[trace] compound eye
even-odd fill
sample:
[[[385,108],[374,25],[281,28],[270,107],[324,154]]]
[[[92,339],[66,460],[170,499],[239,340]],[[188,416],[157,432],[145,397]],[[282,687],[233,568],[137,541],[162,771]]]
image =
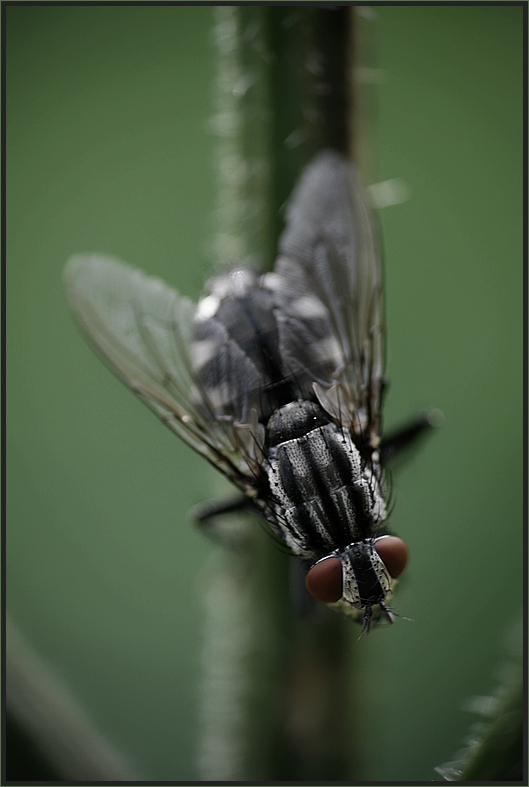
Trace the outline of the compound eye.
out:
[[[342,568],[340,559],[336,557],[328,557],[315,564],[308,572],[306,578],[306,586],[309,593],[317,600],[326,603],[333,603],[339,600],[342,596],[343,589]]]
[[[407,564],[409,555],[407,546],[403,540],[394,536],[382,536],[376,540],[374,545],[377,552],[392,578],[396,578],[400,576],[404,570]]]

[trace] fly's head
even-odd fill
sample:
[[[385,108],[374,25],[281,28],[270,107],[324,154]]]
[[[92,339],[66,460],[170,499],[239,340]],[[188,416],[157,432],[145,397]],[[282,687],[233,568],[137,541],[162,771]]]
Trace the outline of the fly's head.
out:
[[[314,598],[327,604],[338,611],[363,623],[362,633],[368,634],[373,621],[383,617],[393,624],[393,614],[386,604],[392,594],[396,579],[403,572],[408,560],[408,551],[405,542],[394,536],[382,536],[375,539],[367,539],[352,543],[342,550],[337,550],[315,563],[307,573],[306,582],[308,591]]]

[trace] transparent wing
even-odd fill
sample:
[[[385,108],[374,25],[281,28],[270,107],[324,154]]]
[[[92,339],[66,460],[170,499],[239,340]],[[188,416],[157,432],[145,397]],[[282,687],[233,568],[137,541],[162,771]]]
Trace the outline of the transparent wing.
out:
[[[373,222],[356,175],[346,158],[332,151],[325,151],[317,156],[305,170],[287,208],[287,224],[280,241],[280,256],[276,264],[276,271],[289,280],[297,291],[313,292],[329,310],[334,334],[340,346],[342,358],[342,368],[336,370],[334,388],[326,392],[316,385],[317,395],[334,400],[334,405],[327,403],[327,409],[333,406],[343,416],[346,410],[353,428],[369,435],[375,445],[380,429],[380,402],[383,383],[384,345],[382,273]]]
[[[112,369],[163,422],[195,449],[221,470],[247,494],[254,495],[261,439],[256,425],[234,424],[231,419],[217,420],[206,395],[194,371],[189,349],[193,339],[196,305],[159,279],[150,277],[116,259],[101,255],[76,255],[68,261],[65,271],[65,282],[70,305],[83,332]]]

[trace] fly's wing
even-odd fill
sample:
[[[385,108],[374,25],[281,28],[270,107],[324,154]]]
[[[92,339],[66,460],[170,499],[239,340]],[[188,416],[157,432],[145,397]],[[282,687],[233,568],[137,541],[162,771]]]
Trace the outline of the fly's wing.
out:
[[[190,356],[196,305],[159,279],[150,277],[116,259],[100,255],[76,255],[68,261],[65,272],[65,281],[69,302],[79,326],[98,352],[125,384],[179,436],[221,470],[247,494],[254,496],[261,439],[258,432],[258,425],[235,425],[230,419],[220,420],[215,418],[207,397],[194,371]]]
[[[325,387],[315,380],[314,388],[322,405],[338,419],[376,446],[380,429],[380,404],[383,381],[384,353],[382,275],[373,223],[356,175],[346,158],[332,151],[325,151],[317,156],[305,170],[289,202],[286,227],[280,239],[280,253],[275,270],[288,281],[292,292],[315,294],[328,310],[334,339],[338,342],[340,359]]]

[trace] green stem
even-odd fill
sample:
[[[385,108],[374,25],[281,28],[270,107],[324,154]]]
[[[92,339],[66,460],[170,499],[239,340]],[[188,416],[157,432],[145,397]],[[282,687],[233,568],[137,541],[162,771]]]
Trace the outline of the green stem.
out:
[[[217,550],[212,559],[205,591],[206,621],[203,659],[202,728],[199,757],[201,780],[351,780],[357,775],[359,741],[351,711],[354,688],[351,646],[359,632],[351,622],[320,605],[303,616],[290,596],[297,563],[280,551],[254,520],[238,514],[228,525],[240,547]],[[352,9],[344,7],[330,10],[313,7],[240,7],[217,7],[216,34],[219,56],[215,126],[219,136],[219,231],[214,248],[221,266],[243,263],[270,269],[282,226],[281,209],[303,167],[321,148],[334,147],[351,155],[356,125],[351,114]]]

